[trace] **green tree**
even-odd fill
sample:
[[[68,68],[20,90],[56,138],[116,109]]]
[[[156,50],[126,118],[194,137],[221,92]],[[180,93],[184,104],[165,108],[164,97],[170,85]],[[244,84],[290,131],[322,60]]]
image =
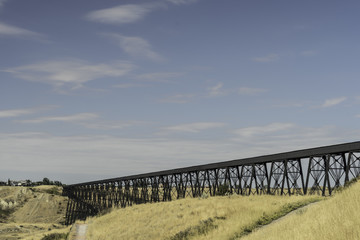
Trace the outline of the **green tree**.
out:
[[[50,185],[50,180],[46,177],[42,179],[44,180],[42,181],[43,185]]]
[[[26,180],[26,184],[27,186],[31,186],[32,185],[32,181],[30,180]]]
[[[59,181],[54,181],[54,185],[58,186],[62,186],[63,184]]]

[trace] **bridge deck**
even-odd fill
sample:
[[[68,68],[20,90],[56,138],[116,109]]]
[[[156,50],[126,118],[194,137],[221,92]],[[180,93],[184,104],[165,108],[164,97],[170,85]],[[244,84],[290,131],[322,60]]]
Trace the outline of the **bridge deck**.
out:
[[[155,172],[133,175],[115,178],[106,179],[100,180],[69,185],[69,187],[76,186],[96,184],[107,183],[116,181],[120,181],[144,178],[167,175],[176,174],[201,170],[208,170],[213,169],[230,167],[244,165],[264,163],[272,162],[276,162],[285,160],[289,160],[306,158],[326,155],[329,154],[335,154],[344,153],[352,151],[360,151],[360,140],[355,142],[347,143],[319,147],[274,154],[233,160],[187,167]]]

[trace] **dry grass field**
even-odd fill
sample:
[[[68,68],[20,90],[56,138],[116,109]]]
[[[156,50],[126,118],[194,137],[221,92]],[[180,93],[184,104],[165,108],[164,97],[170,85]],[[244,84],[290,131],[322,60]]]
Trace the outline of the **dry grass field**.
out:
[[[351,240],[360,240],[360,182],[358,181],[347,188],[334,192],[333,197],[305,196],[270,196],[266,195],[258,196],[239,196],[235,195],[202,199],[184,199],[170,202],[140,205],[123,209],[117,209],[106,215],[88,219],[87,240],[94,240],[107,239],[111,240],[126,239],[138,239],[174,240],[189,239],[203,240],[207,239],[218,240],[233,240],[237,239],[252,240],[265,239],[269,240],[296,239],[325,240],[329,239],[336,240],[344,239]]]
[[[360,239],[360,182],[358,181],[350,187],[336,193],[333,197],[312,206],[289,216],[280,221],[275,224],[271,224],[267,227],[258,230],[244,238],[244,240],[263,240],[265,235],[267,240],[286,240],[291,239],[298,240],[302,239],[313,240],[356,240]]]
[[[204,199],[192,199],[188,198],[171,202],[139,205],[122,209],[117,209],[104,216],[91,218],[87,221],[89,225],[86,239],[91,240],[98,240],[103,239],[114,240],[125,239],[129,240],[154,239],[167,239],[171,240],[186,239],[235,239],[250,231],[259,224],[263,224],[292,210],[303,205],[319,200],[319,196],[297,196],[287,197],[263,195],[259,196],[244,196],[230,195],[232,196],[215,197]]]
[[[0,240],[11,240],[16,239],[37,240],[41,239],[46,235],[53,233],[67,233],[70,229],[63,225],[67,201],[65,197],[60,196],[62,189],[58,187],[50,186],[28,187],[18,187],[0,186]]]
[[[109,213],[101,216],[90,218],[86,221],[87,225],[86,240],[143,240],[181,240],[190,239],[203,240],[207,239],[218,240],[234,240],[238,239],[251,240],[313,239],[320,240],[330,239],[338,240],[343,239],[356,240],[360,239],[360,181],[348,187],[336,192],[332,197],[306,196],[272,196],[268,195],[252,196],[242,196],[234,195],[218,197],[189,198],[168,202],[138,205],[122,209],[114,209]],[[39,240],[52,233],[68,233],[71,229],[62,225],[65,207],[66,199],[58,195],[49,187],[28,188],[18,187],[0,187],[0,202],[2,206],[0,221],[0,239],[29,239]],[[10,206],[13,211],[8,211]],[[8,205],[6,209],[5,201]]]

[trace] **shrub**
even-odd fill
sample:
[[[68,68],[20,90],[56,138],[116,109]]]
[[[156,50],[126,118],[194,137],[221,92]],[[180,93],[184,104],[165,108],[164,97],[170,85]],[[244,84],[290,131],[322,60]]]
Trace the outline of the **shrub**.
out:
[[[53,187],[50,189],[45,190],[46,193],[56,195],[61,195],[61,192],[60,192],[58,187]]]
[[[51,233],[53,234],[46,235],[40,240],[63,240],[67,238],[68,234],[62,233]]]
[[[0,219],[7,219],[7,216],[8,218],[11,214],[12,213],[14,212],[14,209],[0,209]]]
[[[216,195],[221,196],[229,195],[230,193],[230,191],[229,184],[225,183],[226,184],[221,184],[218,186],[218,190],[216,191]]]
[[[218,227],[214,224],[214,220],[212,218],[208,218],[208,219],[200,221],[199,225],[193,226],[188,228],[184,230],[179,232],[170,238],[170,240],[187,240],[197,235],[201,235],[205,234],[211,230]]]

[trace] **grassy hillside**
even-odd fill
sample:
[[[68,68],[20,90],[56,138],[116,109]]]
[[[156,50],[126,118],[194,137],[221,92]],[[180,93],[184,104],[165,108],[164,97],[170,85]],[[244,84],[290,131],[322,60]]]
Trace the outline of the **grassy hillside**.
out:
[[[317,196],[294,196],[290,197],[270,196],[267,195],[246,197],[233,195],[233,196],[216,197],[204,199],[184,199],[170,202],[140,205],[123,209],[118,209],[106,215],[89,219],[88,224],[87,239],[92,240],[105,239],[110,240],[125,239],[129,240],[134,239],[140,240],[159,239],[179,240],[184,239],[236,239],[245,233],[249,232],[258,225],[264,224],[281,215],[285,214],[293,209],[303,205],[321,199]]]
[[[14,239],[31,239],[38,240],[43,238],[47,234],[58,232],[67,232],[70,230],[63,225],[66,208],[67,199],[59,195],[62,189],[58,187],[51,186],[27,187],[16,187],[2,186],[0,189],[0,240],[5,239],[9,240]]]
[[[88,219],[87,240],[94,240],[143,239],[174,240],[190,239],[203,240],[207,239],[232,240],[241,239],[248,240],[267,239],[271,240],[304,239],[324,240],[329,239],[347,239],[351,240],[360,239],[360,220],[358,216],[360,211],[360,181],[338,192],[332,197],[323,198],[318,196],[272,196],[266,195],[245,197],[234,195],[221,197],[186,199],[170,202],[139,205],[122,209],[115,209],[108,214]],[[70,229],[61,225],[66,205],[66,199],[58,195],[56,189],[45,187],[35,188],[11,187],[0,187],[0,239],[29,239],[40,240],[45,236],[54,233],[68,233]],[[305,208],[294,210],[307,204]],[[316,201],[316,204],[308,204]]]
[[[329,240],[327,239],[336,240],[356,240],[360,239],[360,182],[358,181],[350,187],[345,189],[342,191],[337,193],[332,197],[315,205],[291,215],[276,223],[264,228],[260,229],[254,233],[244,238],[244,240],[263,240],[265,235],[267,240],[286,240],[290,239]]]

